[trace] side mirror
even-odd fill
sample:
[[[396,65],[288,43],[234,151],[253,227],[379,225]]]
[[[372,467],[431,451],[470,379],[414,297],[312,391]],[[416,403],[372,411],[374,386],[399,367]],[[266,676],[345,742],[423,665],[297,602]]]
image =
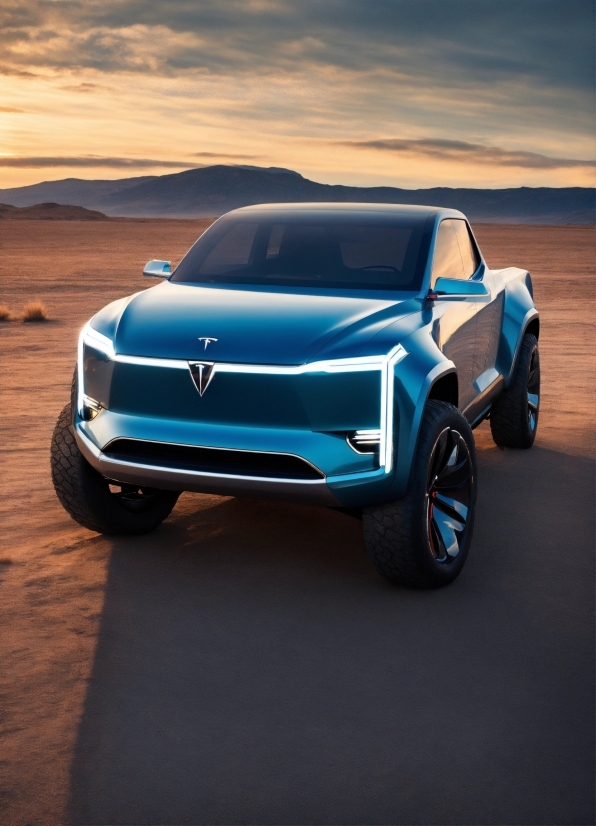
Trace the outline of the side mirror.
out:
[[[150,277],[161,277],[166,278],[170,276],[171,272],[171,262],[159,260],[150,260],[145,266],[143,270],[143,275]]]
[[[485,297],[490,294],[482,281],[476,281],[444,278],[442,277],[437,279],[433,289],[429,292],[428,297],[431,300],[455,300],[478,297]]]

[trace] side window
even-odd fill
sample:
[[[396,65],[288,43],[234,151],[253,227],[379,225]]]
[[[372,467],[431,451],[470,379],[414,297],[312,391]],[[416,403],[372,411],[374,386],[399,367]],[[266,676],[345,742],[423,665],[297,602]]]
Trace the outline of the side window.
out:
[[[455,230],[453,226],[455,220],[449,219],[441,222],[437,234],[432,269],[431,288],[439,277],[443,277],[462,280],[466,278],[459,246]]]
[[[279,254],[281,243],[285,229],[285,225],[275,224],[272,226],[266,253],[266,259],[276,258]]]
[[[456,219],[452,221],[458,241],[464,268],[464,273],[466,278],[472,277],[477,268],[479,263],[474,245],[473,244],[468,227],[465,221]]]

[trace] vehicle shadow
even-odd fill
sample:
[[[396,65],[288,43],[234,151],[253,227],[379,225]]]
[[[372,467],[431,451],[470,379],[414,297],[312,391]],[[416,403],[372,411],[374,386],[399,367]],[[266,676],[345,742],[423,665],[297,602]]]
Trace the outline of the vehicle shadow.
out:
[[[360,523],[347,515],[316,508],[211,497],[183,497],[175,514],[153,536],[113,541],[100,634],[72,766],[68,823],[111,824],[399,824],[593,824],[593,470],[592,461],[534,447],[532,451],[480,451],[480,492],[473,550],[463,574],[451,587],[433,592],[414,592],[392,587],[375,574],[365,555]]]

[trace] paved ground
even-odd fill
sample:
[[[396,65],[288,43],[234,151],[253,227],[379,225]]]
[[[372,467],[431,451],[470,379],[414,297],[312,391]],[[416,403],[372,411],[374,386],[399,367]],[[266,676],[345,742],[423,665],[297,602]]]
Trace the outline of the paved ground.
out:
[[[532,451],[497,451],[484,424],[477,432],[480,494],[473,550],[458,582],[438,592],[417,593],[389,586],[375,574],[365,556],[359,521],[321,509],[184,494],[171,518],[151,537],[120,541],[97,536],[71,523],[54,499],[48,480],[47,442],[52,423],[66,393],[72,358],[70,338],[99,292],[68,292],[66,282],[48,294],[67,321],[34,328],[11,321],[1,332],[13,369],[5,374],[1,424],[3,536],[0,569],[0,820],[4,824],[594,824],[594,571],[594,508],[591,374],[592,318],[580,300],[590,272],[589,254],[567,282],[553,270],[568,253],[561,240],[575,237],[537,228],[518,238],[511,229],[501,231],[522,247],[533,241],[542,258],[534,264],[545,321],[543,348],[547,390],[539,443]],[[499,250],[501,229],[489,228],[482,246]],[[44,276],[38,262],[30,265],[32,279]],[[137,233],[155,233],[153,225],[143,224]]]

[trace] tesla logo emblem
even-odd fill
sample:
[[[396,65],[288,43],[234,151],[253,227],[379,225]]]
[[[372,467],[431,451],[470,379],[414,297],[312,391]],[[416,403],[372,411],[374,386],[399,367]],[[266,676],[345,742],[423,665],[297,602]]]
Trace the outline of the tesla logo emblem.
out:
[[[199,341],[204,342],[204,349],[206,350],[208,345],[212,342],[217,342],[218,340],[217,338],[203,337],[202,337],[198,339]]]
[[[195,384],[200,395],[202,396],[207,388],[213,376],[214,363],[210,362],[189,362],[189,367]]]

